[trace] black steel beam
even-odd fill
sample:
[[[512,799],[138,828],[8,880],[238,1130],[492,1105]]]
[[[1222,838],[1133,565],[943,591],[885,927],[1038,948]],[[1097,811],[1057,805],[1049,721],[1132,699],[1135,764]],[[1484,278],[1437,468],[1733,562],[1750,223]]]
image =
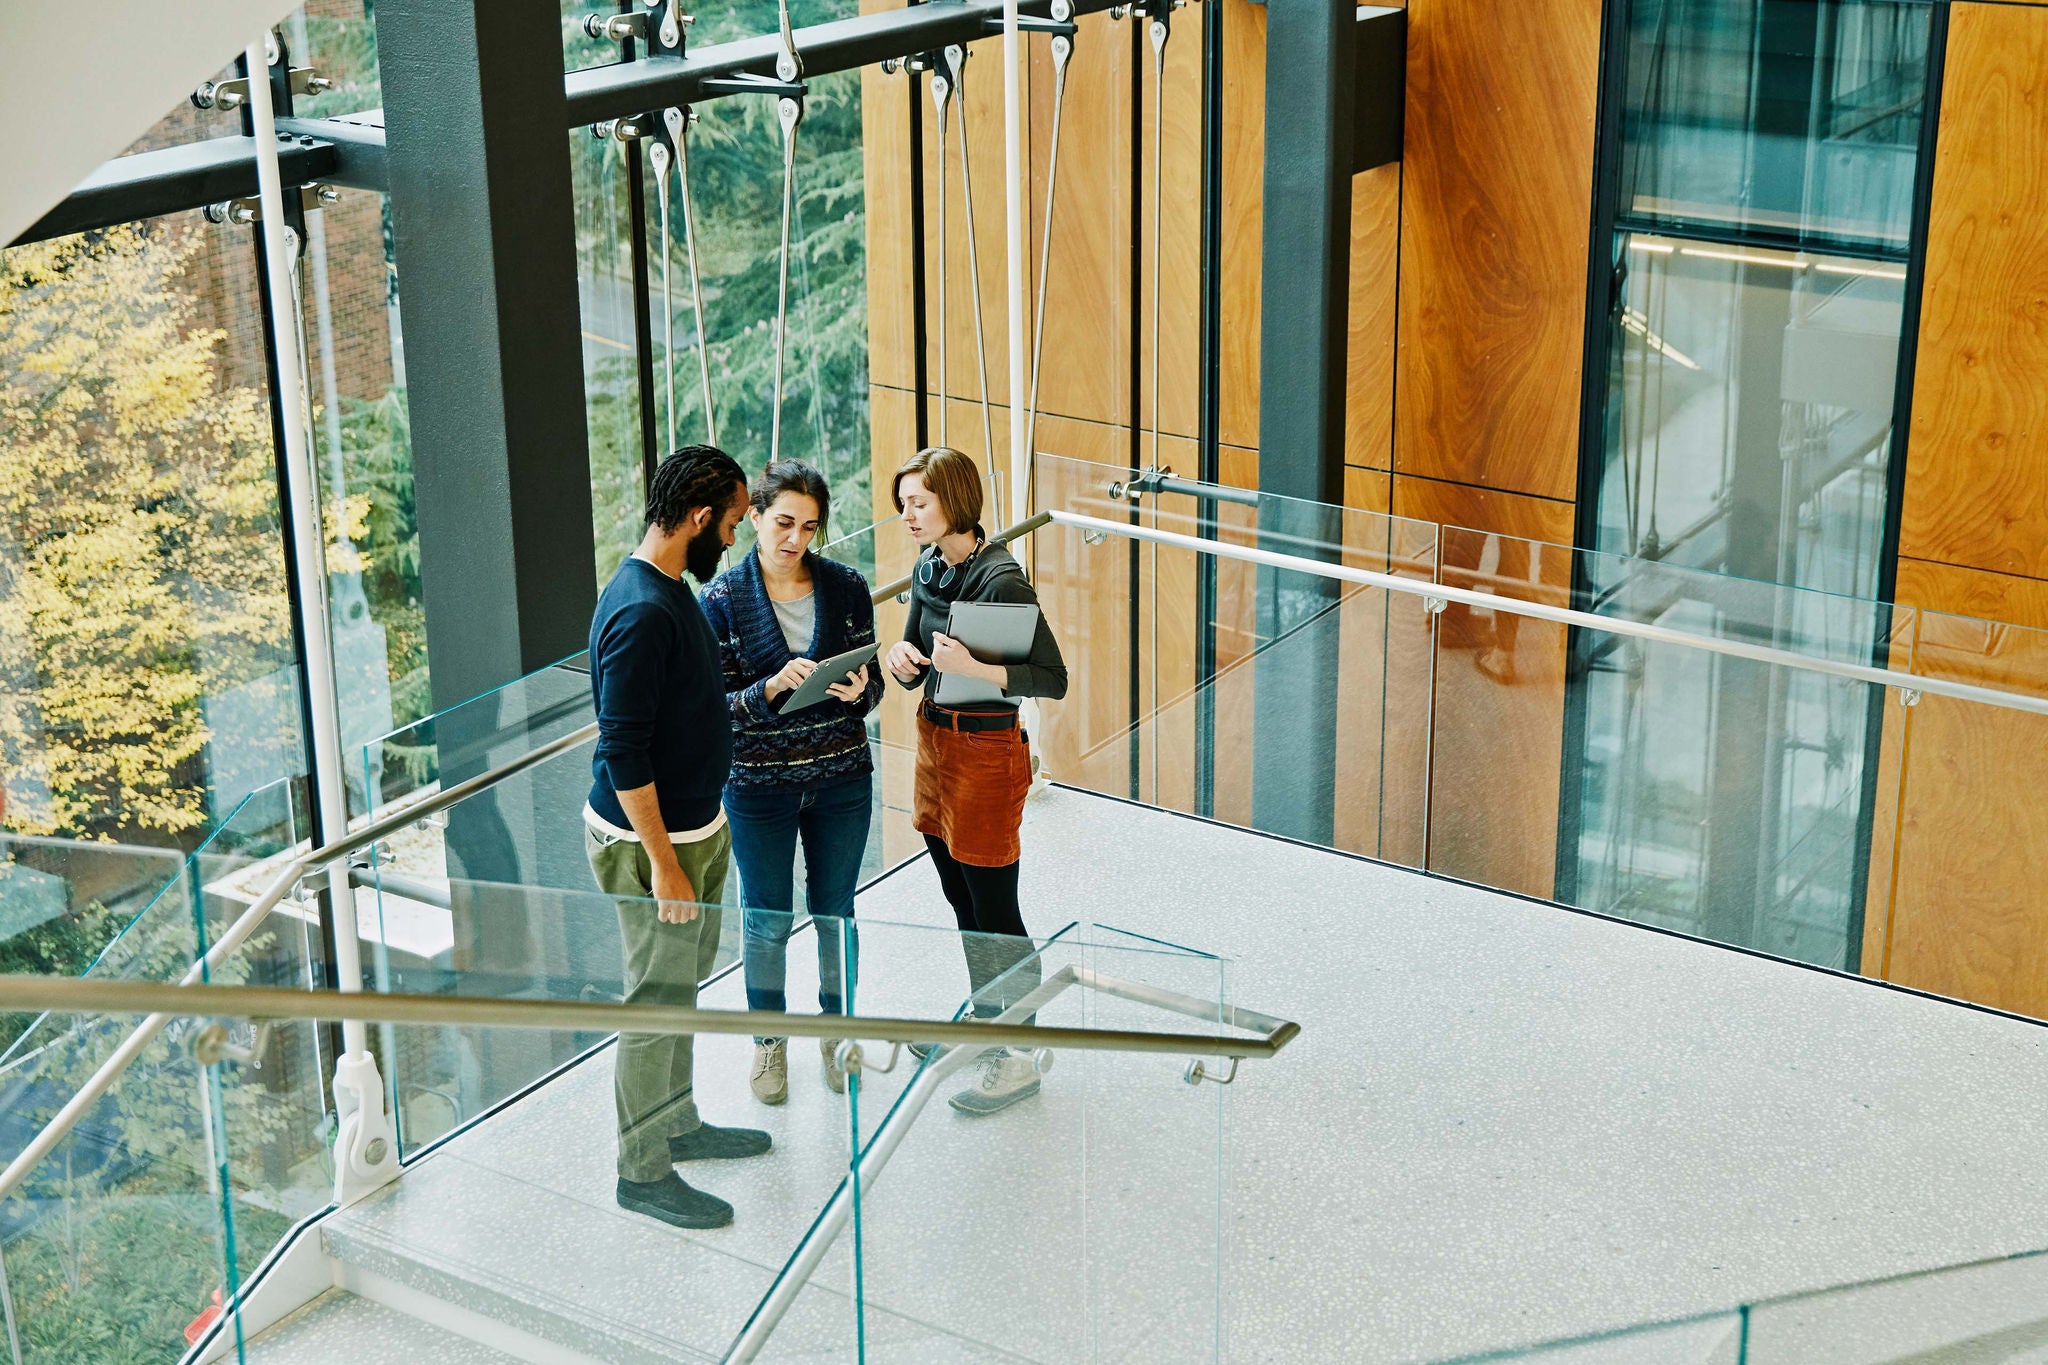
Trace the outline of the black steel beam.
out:
[[[1308,0],[1268,5],[1267,28],[1262,262],[1259,486],[1266,496],[1259,509],[1260,538],[1296,554],[1341,544],[1347,371],[1350,228],[1357,106],[1357,8]],[[1338,631],[1333,582],[1311,576],[1262,568],[1256,586],[1256,630],[1261,641],[1288,640],[1260,652],[1254,666],[1253,824],[1262,830],[1321,844],[1333,840],[1335,803],[1335,707],[1329,684],[1336,675]]]
[[[257,174],[253,141],[244,136],[230,136],[117,158],[104,164],[11,244],[18,245],[195,209],[227,199],[256,196]],[[280,165],[287,187],[329,179],[340,162],[340,151],[330,142],[293,138],[280,140]]]
[[[1353,82],[1355,91],[1352,168],[1359,173],[1401,160],[1405,125],[1405,81],[1408,14],[1405,9],[1382,6],[1358,6],[1354,31],[1356,50]]]
[[[337,159],[333,169],[319,177],[323,182],[345,187],[382,193],[388,189],[384,113],[381,108],[356,114],[325,118],[278,118],[279,132],[308,137],[333,145]]]
[[[703,101],[703,82],[743,75],[774,77],[780,36],[768,34],[706,47],[681,59],[652,58],[569,73],[566,80],[569,127]],[[795,29],[793,36],[807,78],[857,69],[883,61],[989,38],[988,20],[1001,17],[1001,0],[935,0],[931,2]],[[1042,19],[1050,16],[1050,0],[1020,0],[1020,14]],[[1118,0],[1073,0],[1076,15],[1108,10]]]
[[[597,594],[569,135],[564,115],[559,14],[552,8],[449,3],[445,0],[380,0],[374,9],[389,128],[389,194],[404,332],[431,690],[438,711],[581,650]]]

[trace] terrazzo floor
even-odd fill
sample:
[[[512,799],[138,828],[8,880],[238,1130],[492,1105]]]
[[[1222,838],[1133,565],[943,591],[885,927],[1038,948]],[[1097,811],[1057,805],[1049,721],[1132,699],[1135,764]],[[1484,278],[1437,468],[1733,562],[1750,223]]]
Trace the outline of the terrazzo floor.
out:
[[[1213,1358],[1219,1343],[1231,1361],[1430,1361],[1727,1310],[1741,1303],[2048,1247],[2048,1030],[1084,794],[1054,788],[1027,805],[1023,898],[1034,932],[1084,922],[1047,957],[1299,1020],[1302,1036],[1227,1088],[1183,1084],[1180,1059],[1060,1053],[1040,1097],[991,1120],[972,1120],[934,1103],[864,1200],[859,1254],[870,1360],[1174,1361]],[[342,1261],[404,1280],[606,1360],[716,1359],[837,1182],[847,1153],[847,1104],[820,1084],[814,1044],[792,1044],[790,1104],[766,1110],[745,1095],[746,1039],[700,1039],[700,1095],[713,1121],[756,1123],[776,1135],[773,1157],[685,1170],[738,1208],[732,1229],[678,1233],[613,1206],[609,1055],[600,1055],[414,1166],[396,1187],[330,1220],[323,1234]],[[951,925],[928,863],[913,863],[863,895],[861,1011],[942,1016],[965,985],[956,944],[937,930]],[[852,1237],[842,1237],[769,1351],[774,1360],[850,1359],[854,1342]],[[1191,1027],[1187,1021],[1072,992],[1041,1021],[1141,1028]],[[911,1068],[867,1083],[860,1126],[870,1132]],[[1629,1358],[1713,1359],[1726,1334],[1671,1332],[1662,1342],[1713,1338],[1697,1352]],[[791,944],[791,1000],[804,1000],[808,952]],[[738,1007],[735,976],[706,992],[706,1006]],[[1135,935],[1219,953],[1221,960],[1172,951]]]

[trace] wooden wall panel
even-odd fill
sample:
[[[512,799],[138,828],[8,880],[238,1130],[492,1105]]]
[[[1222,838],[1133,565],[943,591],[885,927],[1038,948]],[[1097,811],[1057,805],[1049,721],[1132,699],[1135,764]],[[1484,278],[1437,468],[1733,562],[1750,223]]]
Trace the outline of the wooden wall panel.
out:
[[[957,98],[949,110],[942,151],[928,73],[919,112],[923,128],[928,366],[930,381],[936,390],[939,372],[938,275],[941,265],[938,211],[939,175],[945,175],[946,226],[943,263],[947,274],[947,388],[953,396],[979,402],[982,391],[976,376],[977,352],[965,187],[961,172],[961,105]],[[1002,75],[999,44],[975,44],[963,75],[974,206],[974,248],[978,256],[983,341],[990,402],[1007,403],[1008,373]],[[1031,126],[1026,121],[1027,157],[1031,155]],[[1025,70],[1027,101],[1030,97],[1030,67]],[[959,432],[948,432],[951,443],[960,446]],[[978,433],[979,407],[971,416]]]
[[[1561,499],[1575,494],[1601,0],[1535,0],[1513,5],[1481,5],[1472,0],[1413,0],[1410,16],[1402,209],[1395,464],[1399,472]]]
[[[2048,578],[2048,352],[2048,124],[2048,9],[1958,2],[1951,7],[1902,517],[1902,556]]]
[[[889,76],[873,65],[862,69],[861,83],[869,365],[870,382],[905,389],[914,387],[916,335],[912,304],[912,285],[915,262],[912,250],[909,139],[911,98],[904,76]],[[892,0],[861,0],[863,14],[895,7]]]
[[[1899,825],[1896,891],[1885,958],[1864,968],[1901,984],[2040,1017],[2048,1017],[2048,917],[2041,888],[2048,883],[2048,805],[2033,795],[2048,754],[2048,718],[1925,695],[1911,711],[1906,730],[1902,820]],[[1928,608],[1920,617],[1915,655],[1919,672],[2034,695],[2048,694],[2048,583],[1909,559],[1900,564],[1899,595]]]
[[[1452,605],[1440,618],[1433,707],[1428,856],[1429,869],[1495,887],[1546,897],[1553,895],[1564,709],[1565,630],[1546,624]],[[1506,590],[1500,580],[1527,583],[1529,597],[1564,606],[1570,590],[1570,552],[1546,550],[1570,543],[1574,511],[1570,503],[1395,475],[1394,514],[1443,524],[1443,582],[1458,586]]]
[[[1130,26],[1099,14],[1081,17],[1066,91],[1045,312],[1046,334],[1040,384],[1040,412],[1126,426],[1132,421],[1129,361],[1132,334],[1130,228],[1132,58]],[[1035,181],[1033,239],[1040,237],[1052,108],[1052,74],[1042,39],[1033,44],[1032,149]]]
[[[1211,0],[1222,5],[1224,60],[1224,143],[1221,156],[1223,182],[1220,233],[1222,280],[1220,306],[1219,423],[1222,444],[1254,450],[1258,448],[1260,281],[1262,223],[1264,71],[1266,7],[1243,0]]]
[[[1402,197],[1402,171],[1399,164],[1381,167],[1355,177],[1350,247],[1350,292],[1345,459],[1347,464],[1381,470],[1392,469],[1399,228]]]
[[[1176,12],[1165,51],[1163,104],[1165,129],[1161,149],[1159,230],[1161,263],[1158,273],[1160,351],[1159,366],[1160,405],[1155,418],[1159,431],[1193,438],[1197,433],[1201,262],[1200,258],[1203,5],[1190,5]],[[1147,43],[1139,86],[1142,122],[1141,183],[1145,195],[1139,213],[1143,273],[1140,282],[1141,311],[1136,323],[1140,365],[1138,424],[1148,433],[1155,423],[1152,389],[1152,315],[1154,287],[1152,183],[1154,133],[1152,52]],[[1172,466],[1194,472],[1188,456]],[[1149,437],[1145,447],[1147,464],[1152,462]]]

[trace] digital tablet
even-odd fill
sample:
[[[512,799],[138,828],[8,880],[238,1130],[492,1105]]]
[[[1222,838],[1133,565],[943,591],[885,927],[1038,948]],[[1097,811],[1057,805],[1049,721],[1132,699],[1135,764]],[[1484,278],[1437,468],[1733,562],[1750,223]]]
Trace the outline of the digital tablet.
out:
[[[1040,608],[1034,604],[963,602],[952,605],[945,633],[960,642],[979,662],[1007,664],[1028,661],[1040,618]],[[955,673],[942,674],[932,699],[938,704],[950,707],[997,704],[1016,705],[1016,701],[994,684]]]
[[[779,710],[783,714],[798,711],[830,698],[827,688],[844,681],[864,664],[874,659],[877,653],[877,645],[869,644],[822,661],[811,675],[788,695]]]

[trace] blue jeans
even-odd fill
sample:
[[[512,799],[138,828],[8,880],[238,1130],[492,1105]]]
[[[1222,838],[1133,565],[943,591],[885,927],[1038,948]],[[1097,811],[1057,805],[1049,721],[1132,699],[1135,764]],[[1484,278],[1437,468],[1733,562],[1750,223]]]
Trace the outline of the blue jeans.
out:
[[[856,944],[852,922],[855,890],[868,836],[872,801],[871,778],[866,775],[815,787],[784,789],[729,789],[724,797],[744,912],[744,975],[750,1009],[786,1012],[786,944],[798,920],[794,913],[794,857],[799,838],[805,854],[807,907],[812,917],[844,922],[815,924],[822,1013],[845,1014],[856,976]],[[847,960],[840,961],[842,936]]]

